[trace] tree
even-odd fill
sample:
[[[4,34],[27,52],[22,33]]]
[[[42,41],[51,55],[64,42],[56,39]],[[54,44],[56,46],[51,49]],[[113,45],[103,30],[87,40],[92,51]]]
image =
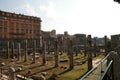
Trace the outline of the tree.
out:
[[[113,0],[116,2],[120,3],[120,0]]]

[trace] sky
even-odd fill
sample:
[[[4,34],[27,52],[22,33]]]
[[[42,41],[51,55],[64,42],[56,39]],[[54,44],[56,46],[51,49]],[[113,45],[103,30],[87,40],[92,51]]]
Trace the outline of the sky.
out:
[[[104,37],[106,34],[109,38],[110,35],[119,34],[120,34],[120,29],[119,31],[120,23],[120,4],[117,3],[112,0],[1,0],[0,3],[0,10],[10,12],[14,12],[18,14],[21,13],[21,14],[33,16],[40,17],[42,21],[41,25],[41,29],[45,31],[50,31],[54,29],[55,29],[57,34],[64,34],[65,30],[66,31],[71,35],[76,34],[85,34],[89,35],[89,34],[95,37]]]

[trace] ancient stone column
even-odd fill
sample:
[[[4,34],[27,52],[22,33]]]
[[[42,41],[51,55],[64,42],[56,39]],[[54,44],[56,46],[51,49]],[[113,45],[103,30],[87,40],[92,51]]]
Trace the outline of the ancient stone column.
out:
[[[31,63],[35,63],[36,61],[35,57],[36,47],[36,42],[37,41],[33,40],[33,56],[32,54],[33,62]]]
[[[94,39],[94,57],[96,57],[96,53],[97,53],[96,49],[97,49],[96,43],[96,39]]]
[[[85,37],[84,41],[85,39],[84,48],[84,57],[86,57],[87,53],[87,39]]]
[[[24,47],[25,51],[24,58],[24,62],[28,61],[27,60],[27,40],[24,40]]]
[[[85,44],[84,49],[84,57],[86,57],[87,53],[87,46]]]
[[[70,67],[68,68],[73,69],[74,68],[73,57],[73,53],[72,44],[72,40],[69,40],[69,44],[68,42],[69,46],[68,44],[69,50],[69,55],[70,63]]]
[[[104,36],[104,40],[105,44],[104,43],[105,51],[105,55],[107,55],[107,36]]]
[[[12,42],[12,51],[11,58],[14,59],[14,42]]]
[[[63,38],[62,36],[61,43],[61,55],[62,55],[64,51],[63,44],[64,46],[63,42]]]
[[[8,74],[9,80],[16,80],[15,71],[16,70],[12,67],[11,66],[8,70]]]
[[[43,45],[43,41],[41,35],[40,37],[40,54],[42,54]]]
[[[91,70],[92,68],[92,42],[91,35],[88,35],[87,41],[88,47],[88,52],[87,50],[88,58],[88,70]]]
[[[58,67],[58,49],[57,38],[55,41],[55,67]]]
[[[46,63],[46,41],[43,41],[43,46],[42,51],[43,59],[42,57],[43,61],[43,65],[47,64]]]
[[[21,58],[21,54],[20,47],[20,43],[17,44],[18,48],[18,59],[20,62]]]
[[[7,56],[6,56],[8,60],[9,56],[9,40],[7,43]]]
[[[109,63],[112,59],[113,61],[113,65],[112,63],[111,68],[114,68],[110,70],[109,73],[108,73],[109,75],[111,70],[111,74],[112,73],[109,77],[111,77],[111,80],[120,80],[120,46],[116,48],[116,52],[114,51],[109,52],[109,55],[107,60],[108,60]],[[109,69],[110,69],[110,68],[109,67]]]

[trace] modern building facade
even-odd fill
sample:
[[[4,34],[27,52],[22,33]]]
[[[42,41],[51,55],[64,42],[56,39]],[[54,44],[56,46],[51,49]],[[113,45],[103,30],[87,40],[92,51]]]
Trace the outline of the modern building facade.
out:
[[[53,31],[41,31],[41,35],[42,39],[45,44],[44,44],[46,47],[46,52],[48,52],[49,53],[54,51],[55,43],[55,42],[57,38],[56,34],[56,30],[51,30]]]
[[[14,48],[17,48],[17,43],[20,43],[21,44],[21,48],[25,47],[24,46],[24,41],[27,40],[27,44],[28,48],[30,48],[33,46],[31,45],[33,40],[36,40],[36,47],[38,48],[40,45],[40,39],[41,23],[41,19],[39,17],[29,16],[21,14],[12,13],[3,11],[0,11],[0,50],[3,50],[7,48],[7,43],[8,41],[11,48],[11,44],[14,43]]]
[[[75,48],[84,48],[86,45],[87,37],[86,39],[86,34],[75,34],[73,40],[73,44]]]

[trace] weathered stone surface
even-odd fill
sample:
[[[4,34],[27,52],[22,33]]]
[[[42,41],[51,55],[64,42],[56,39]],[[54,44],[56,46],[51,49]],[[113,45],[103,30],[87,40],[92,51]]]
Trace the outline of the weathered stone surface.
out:
[[[88,35],[87,41],[88,47],[87,51],[88,50],[87,52],[88,56],[88,70],[91,70],[92,68],[92,42],[91,35]]]
[[[68,62],[70,60],[66,59],[62,59],[58,62]]]
[[[26,63],[27,59],[27,40],[25,40],[24,43],[25,53],[24,57],[26,58],[24,60]]]
[[[58,67],[58,41],[56,39],[55,44],[55,67]]]
[[[33,63],[37,62],[36,61],[35,55],[36,49],[36,42],[37,41],[33,40],[33,54],[32,59],[33,57]]]
[[[9,80],[16,80],[15,75],[14,71],[15,73],[15,69],[12,67],[11,66],[8,70],[9,76]]]
[[[54,58],[50,56],[46,56],[46,60],[48,61],[52,61],[53,59]]]
[[[45,75],[44,75],[40,73],[40,75],[35,75],[31,77],[32,79],[37,80],[46,80]]]
[[[114,80],[120,80],[120,52],[116,52],[112,51],[109,53],[111,55],[108,57],[108,61],[113,60],[113,70]],[[116,50],[119,51],[120,47]]]
[[[18,60],[21,60],[21,54],[20,43],[17,44],[18,48]]]
[[[43,48],[42,53],[42,57],[43,55],[42,61],[43,59],[43,65],[47,64],[46,63],[46,41],[43,41],[43,45],[42,50]]]

